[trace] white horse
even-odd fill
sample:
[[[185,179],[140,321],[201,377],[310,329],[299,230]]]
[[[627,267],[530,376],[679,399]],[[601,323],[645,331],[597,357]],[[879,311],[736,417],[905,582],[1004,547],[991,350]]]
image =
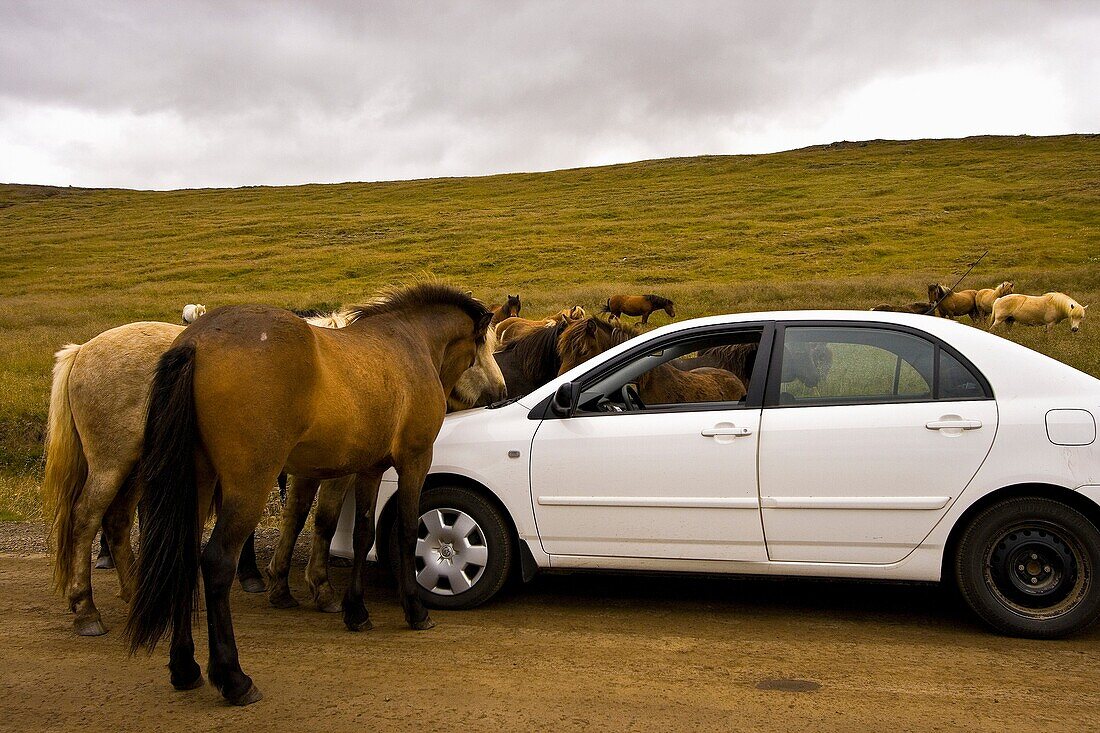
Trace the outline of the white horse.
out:
[[[1002,323],[1010,325],[1015,322],[1025,325],[1044,326],[1049,333],[1054,326],[1064,320],[1069,319],[1071,332],[1076,333],[1086,315],[1087,305],[1083,306],[1066,294],[1058,292],[1050,292],[1040,296],[1031,296],[1019,294],[1004,295],[993,302],[990,329]]]

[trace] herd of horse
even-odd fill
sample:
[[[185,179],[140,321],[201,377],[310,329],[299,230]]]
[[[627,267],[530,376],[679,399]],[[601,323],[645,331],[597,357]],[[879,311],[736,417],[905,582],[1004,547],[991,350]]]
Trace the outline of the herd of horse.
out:
[[[90,572],[92,544],[100,528],[117,571],[121,597],[130,605],[125,631],[133,653],[170,635],[170,682],[181,691],[203,685],[191,634],[201,572],[208,621],[209,679],[230,703],[245,705],[262,697],[239,663],[228,594],[235,575],[246,592],[266,592],[273,607],[297,606],[288,584],[291,554],[311,508],[316,507],[306,582],[318,609],[341,613],[349,631],[371,628],[363,594],[366,556],[375,541],[377,493],[382,474],[392,467],[398,473],[396,565],[400,599],[409,627],[424,630],[434,625],[417,589],[414,560],[421,488],[431,462],[432,447],[446,413],[522,396],[589,359],[642,333],[624,314],[647,320],[657,310],[675,318],[674,302],[656,295],[611,296],[596,316],[575,305],[541,319],[523,319],[518,294],[491,309],[462,290],[433,282],[387,291],[364,305],[327,314],[302,315],[267,306],[186,307],[187,326],[145,321],[121,326],[57,352],[49,410],[43,490],[51,526],[55,586],[67,597],[77,635],[96,636],[107,632],[93,599]],[[757,343],[717,345],[657,366],[636,379],[637,396],[644,404],[744,399],[751,377]],[[1008,322],[1052,322],[1011,301],[1011,282],[985,292],[929,287],[929,301],[908,308],[915,312]],[[355,493],[354,552],[350,584],[340,600],[328,580],[328,551],[348,491]],[[277,546],[264,575],[258,570],[252,538],[273,485],[290,477]],[[789,360],[792,375],[812,389],[829,370],[831,353],[810,350]],[[1077,329],[1086,309],[1064,295],[1051,306]],[[132,551],[129,534],[139,515],[139,552]],[[204,546],[200,540],[210,518],[216,520]]]
[[[1048,333],[1060,322],[1069,319],[1071,332],[1076,333],[1086,315],[1087,305],[1082,305],[1065,293],[1051,292],[1036,296],[1014,293],[1014,282],[1005,281],[992,288],[956,290],[941,284],[929,284],[926,299],[899,306],[880,304],[870,310],[877,311],[907,312],[949,318],[968,316],[975,323],[987,323],[990,329],[1003,324],[1007,327],[1017,323],[1022,325],[1043,326]]]
[[[133,653],[170,635],[170,681],[179,690],[204,684],[194,653],[192,625],[201,575],[208,621],[209,679],[229,702],[248,705],[262,696],[238,663],[228,592],[235,575],[247,592],[267,592],[274,607],[297,605],[287,583],[292,550],[316,498],[317,505],[307,582],[318,609],[342,613],[348,630],[371,628],[363,597],[366,554],[374,544],[376,500],[382,473],[393,467],[398,474],[397,571],[400,598],[408,624],[418,630],[434,625],[417,591],[414,560],[420,493],[431,459],[432,446],[446,413],[528,393],[579,363],[641,332],[617,316],[673,310],[671,301],[646,295],[607,302],[608,315],[589,316],[578,305],[536,322],[537,328],[515,328],[521,307],[518,295],[492,310],[462,290],[433,282],[387,291],[361,307],[303,318],[287,310],[263,306],[186,307],[187,326],[149,321],[123,325],[57,352],[49,410],[43,490],[51,526],[54,584],[67,597],[77,635],[96,636],[108,631],[93,600],[90,571],[92,542],[100,528],[119,578],[120,596],[130,605],[125,631]],[[339,602],[328,580],[328,550],[347,491],[355,491],[354,555],[350,585]],[[675,392],[684,400],[718,389],[726,400],[744,396],[745,383],[730,371],[717,388],[711,366],[701,366],[655,377],[645,390]],[[278,544],[264,578],[256,565],[253,535],[275,481],[291,475]],[[135,517],[140,517],[138,553],[129,544]],[[200,540],[209,518],[216,519],[205,545]]]

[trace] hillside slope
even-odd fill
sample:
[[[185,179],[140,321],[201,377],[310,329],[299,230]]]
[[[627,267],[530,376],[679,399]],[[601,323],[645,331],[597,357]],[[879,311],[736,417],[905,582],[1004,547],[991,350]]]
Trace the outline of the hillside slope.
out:
[[[36,472],[52,354],[65,341],[82,341],[111,326],[138,319],[178,320],[182,304],[259,301],[302,308],[364,299],[379,285],[432,275],[466,285],[488,301],[519,291],[531,315],[565,303],[597,304],[614,290],[654,291],[675,297],[682,318],[716,311],[782,307],[860,307],[917,299],[929,281],[953,281],[983,250],[990,252],[966,283],[973,287],[1015,278],[1019,292],[1065,289],[1086,303],[1100,295],[1100,136],[990,137],[937,141],[843,143],[769,155],[687,158],[543,173],[402,182],[148,192],[0,185],[0,482]],[[1100,375],[1099,323],[1087,323],[1077,339],[1017,330],[1016,339]]]

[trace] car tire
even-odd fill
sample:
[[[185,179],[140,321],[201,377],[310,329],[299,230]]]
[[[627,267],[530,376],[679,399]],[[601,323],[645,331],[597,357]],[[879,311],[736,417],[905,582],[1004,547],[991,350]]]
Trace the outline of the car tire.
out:
[[[1100,578],[1095,577],[1100,568],[1100,530],[1084,515],[1068,505],[1047,498],[1023,497],[1006,500],[986,508],[967,526],[960,540],[955,560],[956,581],[963,597],[974,612],[989,625],[1005,634],[1034,638],[1056,638],[1083,630],[1100,618]]]
[[[462,486],[437,486],[425,490],[421,497],[421,518],[419,523],[416,564],[419,592],[426,606],[442,609],[468,609],[483,604],[498,593],[511,575],[516,555],[512,533],[502,512],[480,493]],[[387,548],[383,560],[396,579],[398,575],[397,512],[387,534]],[[439,570],[435,573],[427,571],[430,562]]]

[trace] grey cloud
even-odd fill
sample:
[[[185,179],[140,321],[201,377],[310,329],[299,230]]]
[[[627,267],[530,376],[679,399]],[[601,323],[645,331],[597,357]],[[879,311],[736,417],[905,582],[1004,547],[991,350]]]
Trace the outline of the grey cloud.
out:
[[[51,144],[36,141],[30,155],[45,155],[71,171],[74,183],[156,186],[262,183],[476,173],[579,165],[618,143],[648,158],[688,152],[732,153],[727,133],[774,121],[824,119],[840,96],[873,81],[976,64],[993,66],[1028,58],[1060,83],[1073,125],[1093,132],[1100,122],[1100,106],[1092,89],[1098,64],[1091,43],[1100,27],[1100,8],[1091,3],[675,2],[359,3],[361,2],[71,2],[4,3],[0,13],[0,143],[38,110],[65,109],[127,126],[129,146],[88,140],[79,129]],[[170,119],[174,137],[166,139],[142,121]]]

